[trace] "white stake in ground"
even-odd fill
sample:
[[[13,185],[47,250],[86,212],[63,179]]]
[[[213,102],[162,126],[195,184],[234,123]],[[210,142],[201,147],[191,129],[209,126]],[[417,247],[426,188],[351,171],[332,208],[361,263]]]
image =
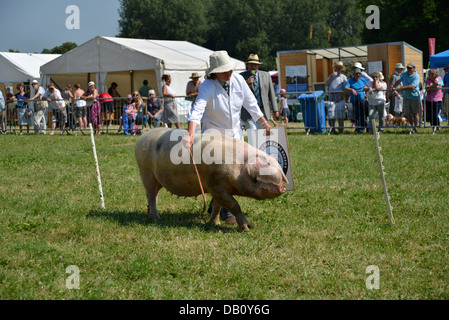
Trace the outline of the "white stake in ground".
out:
[[[378,159],[378,161],[380,172],[385,199],[387,205],[388,213],[390,221],[391,224],[395,224],[395,221],[392,213],[392,209],[393,209],[390,204],[390,199],[386,185],[384,168],[383,163],[383,158],[380,152],[381,150],[378,139],[379,139],[379,133],[377,133],[376,128],[375,120],[373,118],[372,123],[372,128],[374,133],[376,148]]]
[[[94,156],[96,168],[97,180],[100,194],[101,204],[102,208],[105,209],[104,199],[103,195],[102,186],[101,180],[100,173],[97,156],[96,149],[92,125],[90,122],[89,127],[90,125],[91,138]]]

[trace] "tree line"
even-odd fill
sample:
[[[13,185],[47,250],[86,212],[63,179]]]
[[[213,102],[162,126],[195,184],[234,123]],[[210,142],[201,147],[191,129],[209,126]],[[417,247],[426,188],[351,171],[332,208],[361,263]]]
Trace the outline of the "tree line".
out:
[[[405,41],[423,51],[425,64],[428,59],[428,37],[436,37],[436,52],[444,51],[449,45],[449,34],[446,27],[449,16],[448,4],[447,0],[397,0],[393,2],[384,0],[247,0],[120,0],[119,37],[174,40],[186,40],[213,50],[227,50],[231,56],[241,60],[247,59],[249,53],[257,53],[264,62],[263,69],[268,70],[277,69],[275,60],[277,51],[282,51],[347,46],[400,41]],[[365,12],[369,4],[378,6],[380,13],[380,29],[366,29],[365,22],[370,15]]]

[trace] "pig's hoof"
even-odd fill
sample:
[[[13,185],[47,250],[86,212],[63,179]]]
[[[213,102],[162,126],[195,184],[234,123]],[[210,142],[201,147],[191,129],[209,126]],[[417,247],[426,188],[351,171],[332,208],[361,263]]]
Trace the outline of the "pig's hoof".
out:
[[[156,221],[161,219],[160,215],[157,213],[155,214],[149,214],[149,219],[152,220],[156,220]]]
[[[227,217],[226,220],[227,223],[232,225],[236,225],[237,223],[235,216],[232,215],[232,216]]]
[[[252,226],[247,224],[244,224],[241,229],[242,229],[243,232],[247,232],[251,231],[248,229],[252,228]]]

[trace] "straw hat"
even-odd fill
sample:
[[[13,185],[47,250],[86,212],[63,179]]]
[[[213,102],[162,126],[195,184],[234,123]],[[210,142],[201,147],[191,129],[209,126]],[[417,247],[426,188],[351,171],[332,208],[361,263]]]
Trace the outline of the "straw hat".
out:
[[[379,74],[379,78],[380,80],[384,80],[384,77],[382,72],[378,72]]]
[[[200,75],[196,72],[192,73],[192,74],[190,78],[191,79],[196,78],[200,78]]]
[[[342,61],[339,61],[333,65],[333,69],[334,68],[337,66],[341,66],[343,69],[341,70],[345,70],[345,67]]]
[[[398,63],[395,65],[395,69],[404,69],[404,65],[403,67],[402,63]]]
[[[261,63],[257,54],[250,54],[248,58],[248,62],[247,60],[246,64],[257,64],[261,65],[262,63],[262,61]]]
[[[206,74],[207,76],[213,73],[220,73],[227,72],[232,70],[236,68],[236,63],[232,61],[227,52],[228,51],[216,51],[210,55],[209,60],[210,67],[206,70]]]

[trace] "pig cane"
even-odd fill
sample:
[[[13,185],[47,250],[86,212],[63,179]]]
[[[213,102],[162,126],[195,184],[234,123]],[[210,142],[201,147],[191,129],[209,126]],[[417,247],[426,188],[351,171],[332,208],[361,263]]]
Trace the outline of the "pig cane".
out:
[[[94,157],[95,161],[97,178],[98,185],[100,194],[101,204],[102,208],[105,209],[104,199],[103,195],[102,186],[101,180],[100,173],[97,156],[95,143],[92,125],[90,122],[89,127],[90,125],[91,138],[93,150]]]
[[[196,172],[198,179],[201,190],[204,203],[203,209],[201,213],[203,213],[206,211],[207,203],[204,191],[197,167],[195,163],[191,149],[191,146],[189,149],[190,156]]]

